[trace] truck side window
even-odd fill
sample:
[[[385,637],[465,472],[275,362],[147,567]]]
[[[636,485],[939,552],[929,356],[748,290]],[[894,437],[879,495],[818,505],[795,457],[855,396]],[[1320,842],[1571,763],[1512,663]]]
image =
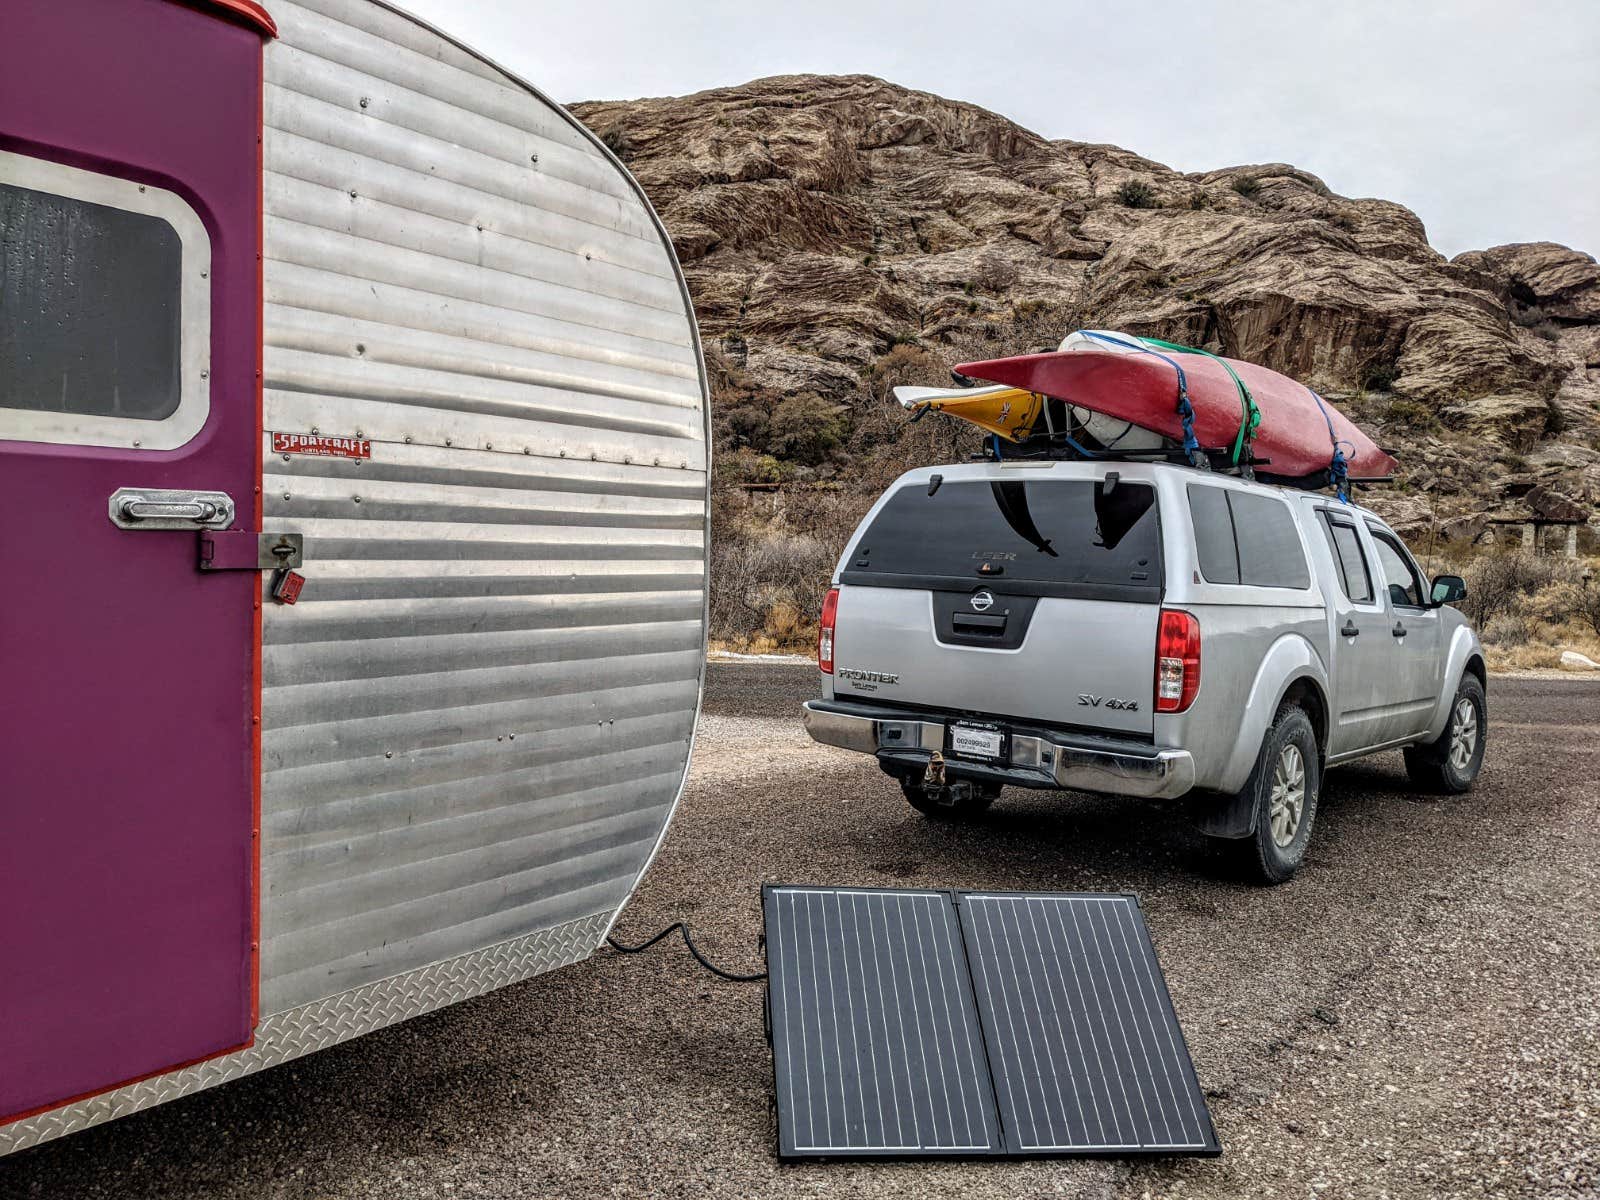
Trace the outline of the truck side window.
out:
[[[1189,485],[1187,490],[1200,570],[1206,582],[1220,584],[1238,584],[1240,580],[1238,553],[1226,489],[1220,487]]]
[[[1423,599],[1424,591],[1422,583],[1409,558],[1389,534],[1369,526],[1388,587],[1391,603],[1398,606],[1419,608],[1424,607]]]
[[[1274,497],[1226,488],[1189,484],[1187,491],[1201,575],[1210,583],[1301,589],[1309,587],[1310,576],[1297,528],[1287,505]]]
[[[1340,573],[1341,584],[1347,598],[1356,603],[1371,603],[1374,596],[1368,564],[1355,527],[1348,522],[1331,517],[1325,510],[1319,516]]]
[[[1237,540],[1241,582],[1248,585],[1297,589],[1304,589],[1310,586],[1310,575],[1299,533],[1293,517],[1286,503],[1274,497],[1229,489],[1228,495]]]

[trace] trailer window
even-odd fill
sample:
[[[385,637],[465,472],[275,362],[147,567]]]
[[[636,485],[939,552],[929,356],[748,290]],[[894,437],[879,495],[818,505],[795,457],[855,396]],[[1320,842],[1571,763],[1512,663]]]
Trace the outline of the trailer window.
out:
[[[13,154],[0,153],[0,409],[7,410],[4,437],[23,440],[168,449],[181,444],[201,428],[207,408],[209,339],[209,244],[199,219],[179,197],[162,189]]]
[[[862,537],[844,571],[845,582],[881,586],[974,587],[986,582],[1019,594],[1068,595],[1110,599],[1158,600],[1161,582],[1159,523],[1154,490],[1146,484],[1121,482],[1108,491],[1100,482],[1080,480],[998,480],[946,482],[929,495],[928,484],[906,485],[891,495]]]
[[[1310,586],[1310,574],[1295,521],[1287,505],[1277,498],[1229,488],[1190,484],[1187,489],[1201,573],[1206,582],[1277,588],[1304,589]]]

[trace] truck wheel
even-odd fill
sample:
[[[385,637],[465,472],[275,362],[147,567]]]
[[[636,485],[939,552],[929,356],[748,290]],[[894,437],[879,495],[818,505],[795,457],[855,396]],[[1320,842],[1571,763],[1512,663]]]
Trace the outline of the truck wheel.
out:
[[[1254,816],[1254,832],[1236,843],[1246,871],[1256,881],[1273,886],[1291,879],[1302,863],[1311,834],[1320,793],[1321,767],[1315,732],[1306,711],[1292,704],[1281,707],[1265,736],[1258,759],[1240,795],[1249,798]]]
[[[1480,770],[1485,752],[1487,727],[1486,696],[1481,682],[1472,673],[1464,673],[1452,703],[1450,716],[1442,735],[1432,743],[1408,747],[1403,752],[1410,779],[1421,788],[1451,794],[1462,794],[1471,789]]]
[[[923,787],[922,776],[900,780],[903,793],[911,806],[929,817],[947,820],[972,819],[982,814],[1000,794],[1000,785],[982,785],[960,780],[931,791]]]

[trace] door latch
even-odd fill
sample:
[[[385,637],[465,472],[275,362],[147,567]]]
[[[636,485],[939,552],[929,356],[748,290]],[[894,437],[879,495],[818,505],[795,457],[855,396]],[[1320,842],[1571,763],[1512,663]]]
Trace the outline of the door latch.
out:
[[[286,570],[303,565],[303,535],[298,533],[281,533],[224,530],[201,533],[199,540],[199,570],[204,571],[233,570]]]
[[[306,579],[295,569],[303,564],[303,535],[298,533],[281,533],[227,530],[200,534],[198,568],[203,572],[230,570],[270,571],[266,594],[276,602],[288,605],[296,604]]]
[[[227,492],[136,488],[124,487],[114,492],[109,499],[108,514],[111,521],[121,529],[159,530],[226,529],[234,520],[235,504]]]

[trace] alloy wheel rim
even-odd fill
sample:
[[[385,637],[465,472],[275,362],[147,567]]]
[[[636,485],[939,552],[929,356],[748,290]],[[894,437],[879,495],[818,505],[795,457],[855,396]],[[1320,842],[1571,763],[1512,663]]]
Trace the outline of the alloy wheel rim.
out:
[[[1477,749],[1479,733],[1479,723],[1476,707],[1469,698],[1463,697],[1458,700],[1454,710],[1451,728],[1449,752],[1449,761],[1452,767],[1460,773],[1468,769]]]
[[[1304,817],[1306,794],[1306,775],[1303,755],[1295,743],[1287,743],[1280,751],[1273,773],[1269,814],[1269,824],[1274,843],[1281,848],[1287,847],[1295,839]]]

